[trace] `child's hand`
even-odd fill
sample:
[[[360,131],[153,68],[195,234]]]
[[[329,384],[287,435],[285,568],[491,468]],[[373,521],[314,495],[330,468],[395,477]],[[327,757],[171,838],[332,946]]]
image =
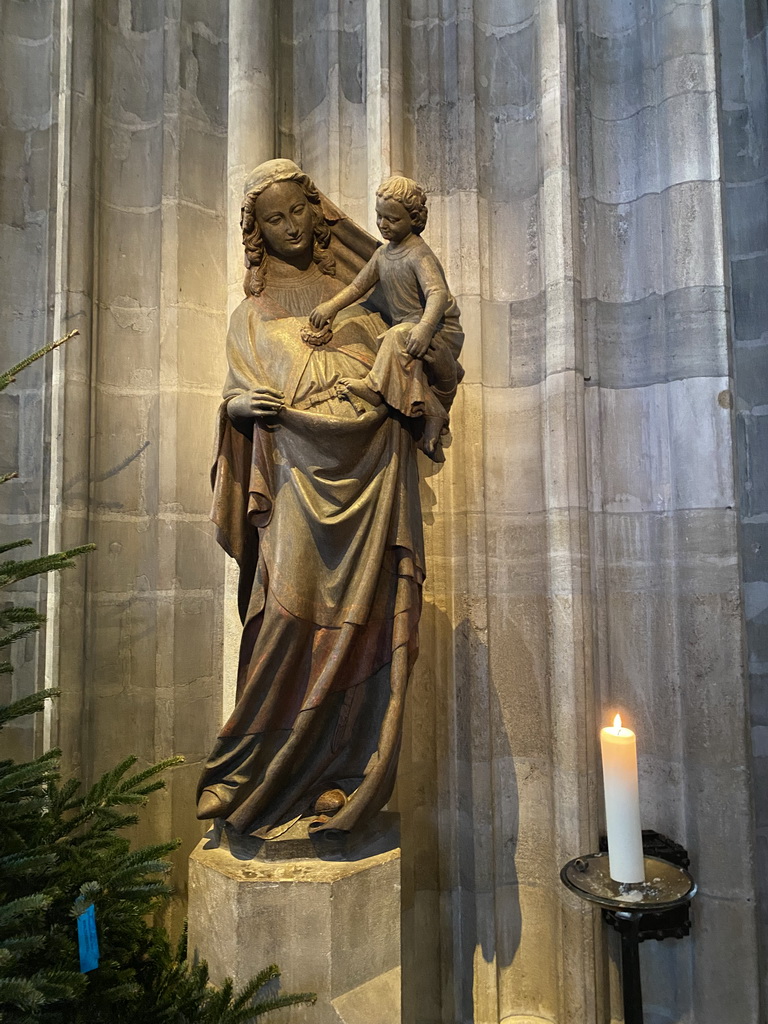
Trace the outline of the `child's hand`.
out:
[[[411,330],[410,336],[405,345],[406,351],[415,358],[423,358],[429,347],[433,334],[431,329],[420,324],[415,324]]]
[[[317,331],[333,320],[335,314],[331,302],[326,302],[319,305],[313,309],[309,315],[309,322]]]

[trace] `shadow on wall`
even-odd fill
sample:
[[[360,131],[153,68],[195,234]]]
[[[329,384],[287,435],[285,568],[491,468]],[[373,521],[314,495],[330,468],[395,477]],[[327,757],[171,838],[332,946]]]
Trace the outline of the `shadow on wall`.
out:
[[[89,500],[88,485],[101,483],[117,475],[124,470],[142,455],[151,444],[151,440],[146,440],[134,451],[129,454],[121,461],[104,472],[90,476],[85,472],[81,472],[66,481],[63,486],[63,493],[66,499],[70,504],[79,503],[87,504]],[[120,509],[124,506],[118,501],[100,503],[116,509]],[[76,485],[84,482],[88,481],[83,491],[73,491]]]
[[[520,945],[522,926],[516,863],[519,811],[514,763],[499,699],[489,680],[486,641],[466,618],[453,629],[446,614],[431,603],[425,603],[422,619],[420,655],[412,677],[395,802],[401,815],[403,890],[403,1023],[408,1024],[472,1024],[477,1020],[498,1020],[504,1015],[499,989],[500,973],[512,964]]]

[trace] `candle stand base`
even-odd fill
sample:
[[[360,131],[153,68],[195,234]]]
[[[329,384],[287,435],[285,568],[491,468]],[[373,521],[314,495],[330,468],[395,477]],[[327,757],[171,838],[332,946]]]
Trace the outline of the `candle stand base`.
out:
[[[658,912],[648,911],[642,913],[638,925],[638,941],[661,940],[668,938],[682,938],[690,934],[691,924],[689,909],[690,901],[668,910]],[[646,857],[659,858],[687,870],[690,863],[687,849],[657,831],[643,829],[642,834],[643,853]],[[614,910],[603,909],[603,918],[608,925],[621,934],[626,931],[627,922],[619,917]],[[599,836],[599,852],[607,852],[607,837]]]
[[[645,882],[634,885],[623,885],[610,878],[607,853],[597,853],[577,858],[567,863],[561,871],[561,879],[567,888],[583,899],[596,904],[611,915],[609,923],[619,931],[621,937],[622,957],[622,983],[624,1014],[624,1024],[643,1024],[643,1012],[639,952],[642,926],[644,939],[660,937],[654,933],[662,930],[661,939],[677,934],[658,925],[658,918],[681,907],[686,907],[696,893],[696,884],[685,868],[656,857],[644,856]],[[653,934],[649,931],[648,918],[654,918]]]

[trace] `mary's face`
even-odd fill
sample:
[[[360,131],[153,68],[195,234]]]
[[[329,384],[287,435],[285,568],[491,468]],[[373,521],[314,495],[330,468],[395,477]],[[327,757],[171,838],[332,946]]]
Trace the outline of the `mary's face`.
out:
[[[272,184],[255,200],[254,213],[259,226],[267,253],[287,262],[293,262],[311,252],[313,243],[314,220],[311,206],[300,186],[291,180]]]

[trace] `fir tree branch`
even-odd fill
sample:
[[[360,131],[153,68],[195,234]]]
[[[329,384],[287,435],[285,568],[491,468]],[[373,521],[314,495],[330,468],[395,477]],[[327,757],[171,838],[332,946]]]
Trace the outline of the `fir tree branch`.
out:
[[[0,940],[0,967],[2,967],[3,962],[8,963],[14,960],[18,960],[20,955],[40,948],[45,942],[44,936],[40,935],[30,935],[23,934],[6,937]]]
[[[14,382],[16,375],[24,369],[47,354],[60,346],[73,337],[79,334],[79,330],[75,329],[70,332],[65,336],[54,341],[36,351],[0,375],[0,392]]]
[[[48,688],[22,698],[8,705],[0,706],[0,728],[9,721],[43,710],[46,700],[60,695],[61,691],[56,688]]]
[[[0,636],[0,649],[9,646],[13,643],[34,632],[36,632],[45,620],[45,616],[38,616],[38,621],[33,622],[10,633]]]
[[[9,560],[0,564],[0,587],[22,580],[34,575],[56,571],[69,567],[74,564],[73,557],[95,549],[95,544],[85,544],[69,550],[22,561]]]
[[[30,895],[17,898],[0,906],[0,928],[5,928],[13,919],[46,909],[51,904],[51,897],[43,893],[35,893]]]
[[[58,760],[62,751],[55,749],[46,752],[35,760],[15,765],[0,774],[0,796],[21,788],[30,784],[35,787],[42,785],[52,773],[58,774]]]
[[[31,874],[43,872],[54,865],[57,859],[53,853],[45,852],[23,851],[0,857],[0,878],[18,875],[23,872]]]
[[[253,978],[249,982],[238,995],[235,1001],[235,1008],[239,1008],[251,1000],[256,993],[271,981],[280,978],[281,973],[277,965],[272,964],[262,970]]]
[[[288,993],[254,1004],[251,1012],[255,1016],[260,1016],[264,1014],[272,1012],[283,1007],[298,1005],[314,1005],[318,999],[315,993]]]
[[[45,620],[37,610],[31,607],[23,606],[7,608],[0,613],[0,621],[12,624]]]
[[[26,546],[31,546],[33,542],[30,538],[24,538],[19,540],[0,545],[0,554],[7,552],[7,551]],[[8,477],[4,477],[0,478],[0,483],[12,476],[17,476],[17,474],[9,474]]]
[[[49,1001],[58,1001],[71,996],[75,992],[84,988],[86,984],[86,978],[78,972],[59,968],[49,968],[32,976],[30,980],[35,984]]]
[[[115,870],[108,877],[104,884],[108,886],[113,886],[127,880],[131,880],[143,873],[157,873],[164,874],[170,872],[170,863],[161,859],[178,848],[179,841],[175,840],[170,842],[148,846],[130,852],[116,866]]]
[[[44,1000],[44,996],[34,984],[29,980],[17,977],[0,979],[0,1008],[3,1004],[15,1006],[23,1010],[30,1010],[40,1006]],[[11,1018],[7,1018],[10,1022]]]

